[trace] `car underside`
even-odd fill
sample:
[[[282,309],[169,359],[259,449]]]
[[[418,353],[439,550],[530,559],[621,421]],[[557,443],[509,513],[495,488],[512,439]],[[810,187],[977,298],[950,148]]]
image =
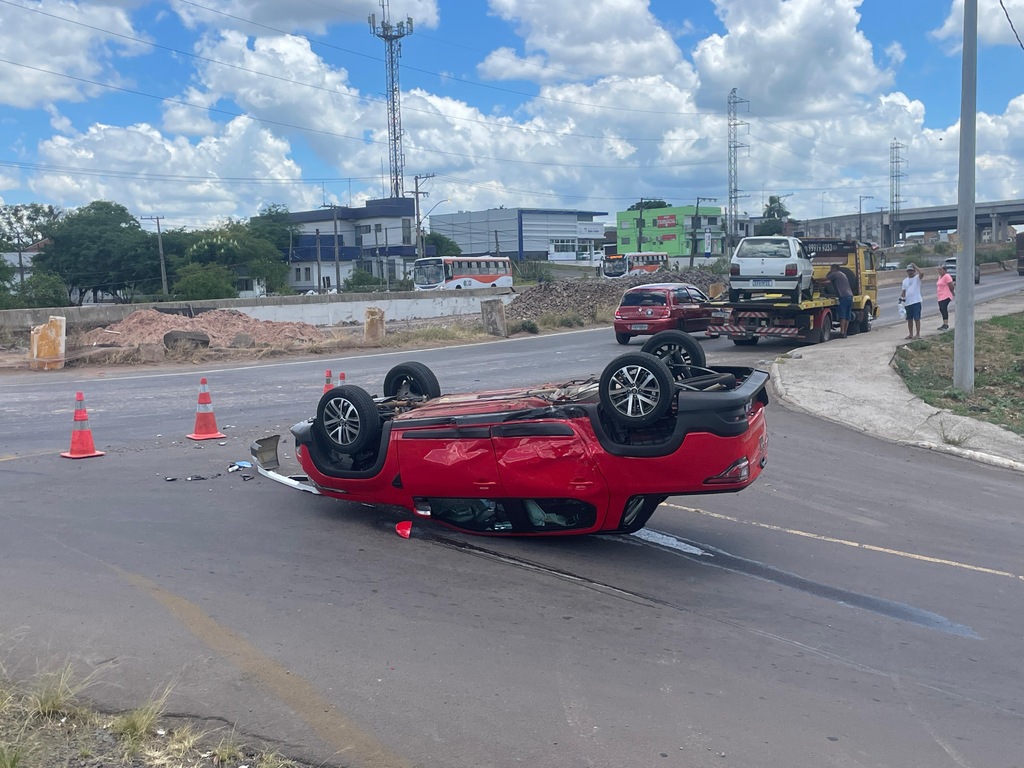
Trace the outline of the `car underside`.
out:
[[[277,435],[256,442],[251,449],[261,474],[309,492],[356,502],[399,506],[451,528],[483,535],[560,535],[605,532],[629,533],[641,529],[667,496],[741,491],[756,479],[768,458],[765,418],[767,372],[741,367],[708,366],[694,361],[686,333],[670,331],[652,337],[641,351],[619,355],[597,376],[532,388],[442,395],[434,373],[420,362],[398,364],[385,379],[383,396],[374,397],[353,384],[336,387],[323,394],[315,415],[291,427],[303,475],[287,477],[278,472]]]

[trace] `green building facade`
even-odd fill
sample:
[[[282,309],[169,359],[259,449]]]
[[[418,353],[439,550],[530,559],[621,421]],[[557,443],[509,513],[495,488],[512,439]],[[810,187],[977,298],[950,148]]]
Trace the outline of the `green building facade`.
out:
[[[643,251],[663,251],[668,253],[670,260],[690,259],[691,255],[701,260],[709,253],[712,259],[723,255],[724,247],[725,216],[721,208],[701,205],[698,219],[695,206],[678,206],[617,212],[617,249],[619,253]]]

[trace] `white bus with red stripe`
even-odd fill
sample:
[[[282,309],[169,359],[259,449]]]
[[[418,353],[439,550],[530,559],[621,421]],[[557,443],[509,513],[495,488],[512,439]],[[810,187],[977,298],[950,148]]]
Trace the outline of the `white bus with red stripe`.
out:
[[[414,290],[439,290],[485,288],[509,288],[513,286],[513,280],[511,260],[507,257],[491,256],[473,257],[472,256],[449,256],[427,257],[416,259],[413,269]]]

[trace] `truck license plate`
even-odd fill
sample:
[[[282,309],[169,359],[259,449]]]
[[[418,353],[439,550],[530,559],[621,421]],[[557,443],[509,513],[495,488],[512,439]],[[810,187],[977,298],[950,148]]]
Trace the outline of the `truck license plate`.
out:
[[[632,324],[630,327],[631,330],[637,331],[648,330],[648,324]]]
[[[759,278],[761,279],[756,278],[752,280],[752,285],[756,287],[774,287],[774,279]]]
[[[731,315],[731,310],[713,310],[712,313],[712,317],[718,319],[728,319]]]

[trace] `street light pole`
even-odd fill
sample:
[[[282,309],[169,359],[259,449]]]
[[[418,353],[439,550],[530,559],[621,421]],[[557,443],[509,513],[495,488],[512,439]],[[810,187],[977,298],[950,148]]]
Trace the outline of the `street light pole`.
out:
[[[858,242],[862,241],[863,238],[862,233],[862,204],[865,199],[873,199],[873,195],[859,195],[858,212]]]
[[[439,201],[432,206],[423,217],[417,217],[417,257],[422,258],[425,254],[425,247],[422,223],[424,219],[428,218],[435,208],[442,204],[451,201],[447,198]],[[418,196],[417,201],[418,204]]]

